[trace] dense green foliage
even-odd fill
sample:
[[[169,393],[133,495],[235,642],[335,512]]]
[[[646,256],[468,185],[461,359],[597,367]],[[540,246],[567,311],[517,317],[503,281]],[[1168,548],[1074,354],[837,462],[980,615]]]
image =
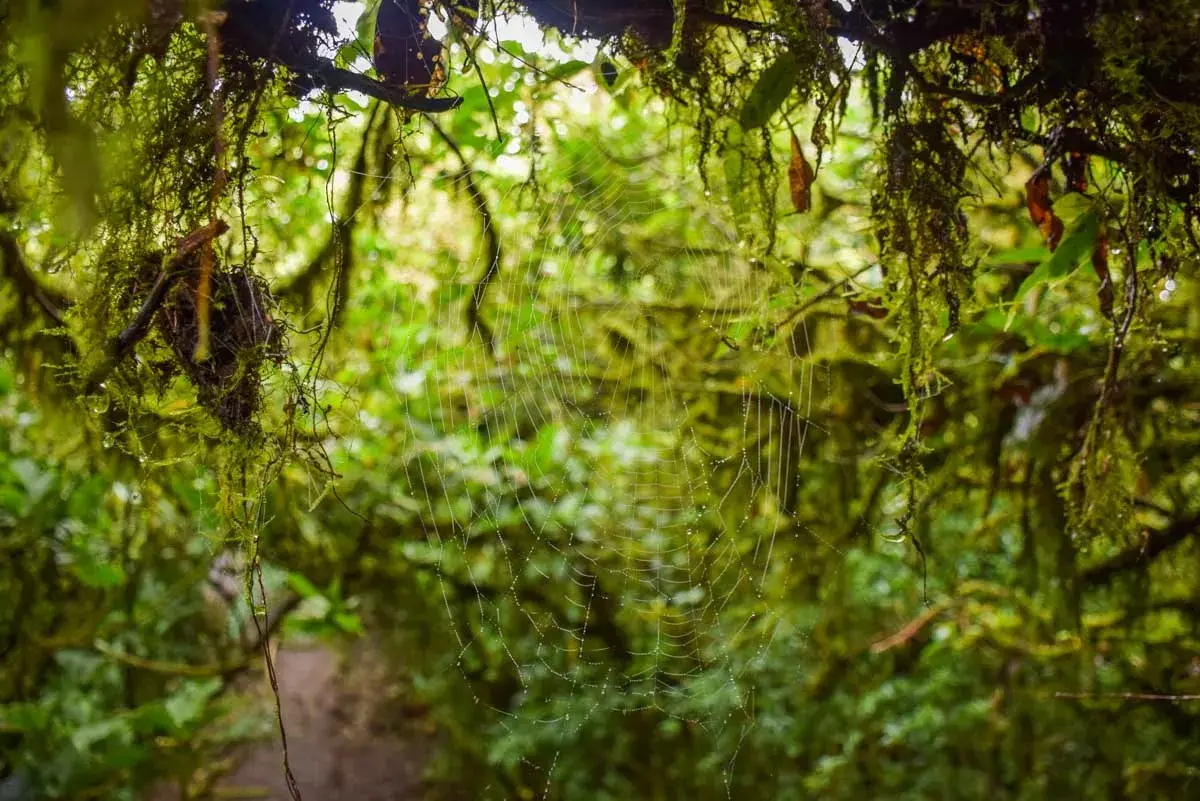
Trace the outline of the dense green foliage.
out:
[[[1200,448],[1195,192],[1200,191],[1200,17],[1190,3],[1085,2],[619,3],[541,41],[528,17],[565,29],[552,3],[490,4],[437,4],[447,22],[447,86],[435,98],[393,80],[359,85],[339,71],[369,71],[377,3],[300,2],[270,49],[261,42],[278,0],[222,3],[0,2],[0,553],[0,797],[133,798],[166,778],[203,798],[226,746],[263,723],[238,714],[236,677],[257,666],[264,635],[370,636],[439,732],[430,792],[484,798],[1184,798],[1200,787]],[[458,107],[429,115],[401,107],[450,98]],[[212,269],[211,316],[206,323],[200,276]],[[569,33],[608,36],[599,50]],[[219,4],[225,21],[196,15]]]

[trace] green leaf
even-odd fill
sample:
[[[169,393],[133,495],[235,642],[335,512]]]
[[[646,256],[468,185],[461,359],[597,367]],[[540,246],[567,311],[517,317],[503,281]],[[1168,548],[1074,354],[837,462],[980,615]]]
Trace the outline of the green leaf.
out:
[[[53,475],[43,469],[31,459],[21,458],[12,461],[9,467],[10,471],[22,483],[29,498],[30,505],[35,504],[45,495],[53,483]]]
[[[125,581],[125,572],[121,566],[116,564],[99,562],[89,558],[84,558],[72,566],[75,573],[81,582],[90,587],[101,589],[109,589],[121,586]]]
[[[1044,282],[1061,278],[1072,272],[1094,249],[1099,233],[1099,217],[1097,212],[1093,210],[1081,216],[1052,255],[1036,268],[1022,283],[1015,297],[1006,326],[1006,330],[1011,325],[1020,301],[1037,285]]]
[[[178,729],[182,729],[200,719],[207,707],[209,701],[221,687],[221,679],[215,677],[201,681],[187,681],[165,701],[164,706],[174,726]]]
[[[741,126],[748,130],[762,127],[781,106],[795,87],[798,65],[796,58],[789,52],[785,52],[763,72],[754,86],[741,111],[739,118]]]
[[[344,632],[352,634],[361,635],[366,632],[359,616],[350,612],[337,612],[333,614],[333,621],[338,628]]]
[[[111,718],[83,725],[71,733],[71,743],[78,752],[87,752],[94,745],[114,735],[120,735],[126,738],[130,732],[130,726],[127,720],[120,718]]]
[[[292,572],[288,574],[288,582],[295,591],[303,598],[308,598],[322,594],[306,577],[298,573]]]
[[[984,261],[987,266],[999,266],[1015,264],[1023,264],[1032,262],[1041,263],[1051,254],[1044,245],[1035,247],[1010,249],[996,252],[988,256]]]
[[[144,734],[156,732],[170,732],[173,727],[173,721],[164,701],[156,701],[138,707],[135,715],[131,718],[131,722],[137,732]]]
[[[379,3],[373,2],[368,4],[368,8],[360,15],[355,25],[357,43],[367,52],[370,52],[374,40],[376,19]]]
[[[546,71],[545,76],[551,80],[556,81],[564,81],[569,79],[592,66],[589,62],[578,60],[572,60],[557,65],[549,70]]]
[[[1095,203],[1094,199],[1085,195],[1071,192],[1054,200],[1053,211],[1063,222],[1067,227],[1071,227],[1073,223],[1080,221],[1083,216],[1093,211]]]

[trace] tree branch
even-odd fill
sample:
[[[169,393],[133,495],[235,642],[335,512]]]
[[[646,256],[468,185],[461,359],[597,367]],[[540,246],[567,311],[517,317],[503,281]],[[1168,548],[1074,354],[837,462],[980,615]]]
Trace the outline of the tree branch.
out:
[[[891,635],[873,642],[870,647],[871,654],[880,654],[905,644],[916,637],[926,626],[946,611],[953,603],[944,601],[930,607]]]
[[[117,663],[136,669],[164,675],[197,678],[219,677],[226,684],[250,667],[262,650],[262,639],[259,638],[239,656],[231,661],[207,664],[196,664],[163,661],[140,657],[115,648],[105,643],[97,641],[91,645],[99,653]],[[291,613],[297,608],[303,599],[293,593],[275,612],[263,636],[268,638],[278,631]]]
[[[1200,694],[1175,694],[1153,693],[1123,692],[1084,693],[1076,692],[1056,692],[1053,697],[1057,699],[1078,700],[1104,700],[1127,701],[1166,701],[1174,703],[1185,701],[1200,701]]]
[[[852,282],[873,268],[874,263],[861,268],[850,275],[831,284],[790,311],[772,326],[772,331],[777,331],[790,323],[812,307],[826,300],[831,298],[839,292],[849,287]]]
[[[705,24],[716,27],[729,27],[743,32],[764,33],[772,30],[771,24],[737,17],[709,10],[705,8],[695,8],[688,11],[689,16]]]
[[[50,322],[59,327],[65,325],[61,310],[68,302],[66,297],[54,290],[43,285],[25,261],[17,242],[9,231],[0,231],[0,257],[2,257],[3,271],[25,298],[31,298]]]
[[[354,223],[366,196],[368,173],[368,154],[371,136],[381,108],[381,104],[373,104],[361,141],[361,146],[351,167],[347,191],[331,228],[329,236],[312,260],[293,277],[279,292],[307,304],[311,300],[312,288],[321,272],[329,261],[341,254],[341,268],[337,272],[334,299],[329,322],[331,327],[338,323],[346,301],[352,264]]]
[[[1147,565],[1160,555],[1200,531],[1200,514],[1195,514],[1179,520],[1166,528],[1153,531],[1141,545],[1118,554],[1081,572],[1079,578],[1084,587],[1096,587],[1109,585],[1120,573]]]
[[[281,58],[280,62],[290,70],[310,80],[313,84],[331,91],[357,91],[395,106],[430,114],[452,110],[461,104],[462,98],[432,98],[411,95],[408,87],[393,87],[363,75],[339,68],[327,61],[317,58],[289,61]]]
[[[486,199],[474,178],[474,171],[455,140],[440,127],[432,117],[428,117],[433,129],[446,143],[456,155],[462,166],[461,174],[468,193],[480,218],[486,259],[484,271],[477,280],[465,310],[465,317],[469,333],[477,333],[491,356],[495,356],[495,334],[480,313],[489,285],[499,273],[503,255],[494,220]]]

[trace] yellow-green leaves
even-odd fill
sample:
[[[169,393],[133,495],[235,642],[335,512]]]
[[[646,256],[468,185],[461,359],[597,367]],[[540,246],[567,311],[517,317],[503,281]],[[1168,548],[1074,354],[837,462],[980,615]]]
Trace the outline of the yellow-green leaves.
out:
[[[781,106],[795,87],[798,68],[798,63],[794,55],[786,51],[775,60],[761,75],[748,96],[740,112],[739,121],[742,128],[749,130],[764,126]]]
[[[1022,283],[1016,294],[1006,327],[1010,326],[1016,314],[1019,303],[1033,288],[1044,282],[1062,278],[1073,272],[1086,257],[1094,254],[1101,245],[1100,241],[1102,228],[1099,213],[1093,208],[1083,213],[1067,228],[1067,232],[1061,243]],[[1107,253],[1105,244],[1105,264]]]
[[[1092,253],[1099,235],[1099,216],[1095,210],[1084,213],[1072,226],[1062,241],[1061,245],[1027,277],[1020,287],[1017,296],[1018,300],[1039,283],[1064,277],[1075,269],[1085,257]]]

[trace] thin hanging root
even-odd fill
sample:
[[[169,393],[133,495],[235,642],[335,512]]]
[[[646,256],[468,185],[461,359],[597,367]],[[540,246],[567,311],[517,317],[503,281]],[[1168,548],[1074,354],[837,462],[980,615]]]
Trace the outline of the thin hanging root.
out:
[[[223,104],[219,80],[220,42],[218,28],[226,19],[226,12],[208,11],[201,15],[200,22],[205,31],[207,43],[207,77],[213,100],[213,111],[215,172],[210,197],[210,216],[215,224],[217,204],[224,191],[226,180],[224,143],[222,134],[223,122]],[[201,249],[200,270],[197,288],[197,342],[193,357],[195,362],[203,362],[210,357],[211,288],[214,257],[212,241],[208,239]]]

